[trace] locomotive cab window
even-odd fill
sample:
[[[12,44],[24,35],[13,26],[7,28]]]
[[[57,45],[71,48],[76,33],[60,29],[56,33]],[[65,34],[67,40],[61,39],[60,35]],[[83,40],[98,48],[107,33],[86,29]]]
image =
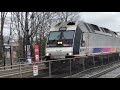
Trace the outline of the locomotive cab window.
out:
[[[63,31],[62,39],[73,39],[74,31],[65,31],[64,33]]]
[[[48,37],[48,41],[47,46],[49,47],[53,47],[53,46],[57,47],[58,45],[58,47],[61,46],[63,47],[66,46],[64,47],[68,46],[72,46],[73,42],[74,36],[75,31],[74,30],[70,30],[68,31],[54,31],[50,32],[50,33]],[[59,45],[59,42],[63,42],[62,43]]]
[[[59,40],[60,36],[61,33],[59,32],[50,32],[49,39],[50,40]]]

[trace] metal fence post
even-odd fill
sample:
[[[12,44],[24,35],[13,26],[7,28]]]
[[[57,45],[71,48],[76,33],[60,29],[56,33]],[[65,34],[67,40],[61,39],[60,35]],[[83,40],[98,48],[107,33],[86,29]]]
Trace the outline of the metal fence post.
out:
[[[118,54],[118,62],[119,60],[119,52]]]
[[[84,64],[85,58],[83,56],[83,72],[85,69],[85,62]]]
[[[109,62],[109,53],[108,55],[108,64]]]
[[[49,76],[51,79],[51,61],[49,61]]]
[[[95,60],[93,55],[93,60],[94,66],[95,68]]]
[[[42,60],[42,55],[40,58],[41,62]]]
[[[117,61],[115,59],[115,55],[113,54],[114,61]]]
[[[103,64],[103,59],[101,54],[100,57],[100,58],[102,62],[102,66]]]
[[[71,76],[71,58],[70,60],[70,78]]]
[[[5,69],[6,63],[5,59],[5,55],[4,57],[4,71]]]
[[[20,74],[20,78],[22,78],[21,69],[21,63],[19,58],[19,68]]]

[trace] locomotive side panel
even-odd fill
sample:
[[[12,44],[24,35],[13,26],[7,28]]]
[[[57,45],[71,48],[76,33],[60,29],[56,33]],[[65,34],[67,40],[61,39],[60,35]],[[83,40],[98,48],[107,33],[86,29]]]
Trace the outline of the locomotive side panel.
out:
[[[91,53],[100,53],[104,52],[102,53],[107,52],[113,52],[120,51],[120,45],[119,47],[120,43],[120,39],[116,37],[109,36],[100,34],[90,33],[84,33],[84,37],[83,35],[85,42],[84,52]],[[83,48],[82,46],[81,48]],[[82,53],[81,51],[80,53]]]
[[[78,26],[75,33],[75,35],[73,47],[73,53],[74,55],[79,54],[80,47],[82,36],[82,32],[80,28]]]
[[[116,45],[117,52],[120,52],[120,38],[117,38],[116,42],[118,43],[116,44],[117,46]]]

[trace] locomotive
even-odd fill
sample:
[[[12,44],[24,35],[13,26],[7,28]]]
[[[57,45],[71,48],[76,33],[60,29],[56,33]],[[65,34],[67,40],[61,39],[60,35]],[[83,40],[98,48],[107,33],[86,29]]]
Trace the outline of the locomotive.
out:
[[[66,58],[70,58],[83,55],[88,55],[95,54],[100,53],[98,54],[105,53],[111,53],[120,52],[120,38],[118,34],[116,32],[103,27],[98,26],[94,24],[88,23],[81,21],[76,21],[72,22],[65,22],[59,23],[52,27],[51,26],[50,32],[48,36],[46,47],[46,54],[45,56],[47,60],[56,59]]]

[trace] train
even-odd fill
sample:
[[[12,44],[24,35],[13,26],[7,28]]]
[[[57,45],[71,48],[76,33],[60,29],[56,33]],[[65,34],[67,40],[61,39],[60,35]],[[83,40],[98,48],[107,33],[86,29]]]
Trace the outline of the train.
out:
[[[47,60],[60,59],[66,58],[70,58],[87,55],[88,56],[92,54],[112,53],[115,53],[120,52],[120,37],[117,32],[111,30],[107,28],[101,27],[97,25],[89,23],[82,21],[75,21],[71,22],[61,22],[50,28],[50,33],[49,33],[46,45],[46,54],[45,56]]]

